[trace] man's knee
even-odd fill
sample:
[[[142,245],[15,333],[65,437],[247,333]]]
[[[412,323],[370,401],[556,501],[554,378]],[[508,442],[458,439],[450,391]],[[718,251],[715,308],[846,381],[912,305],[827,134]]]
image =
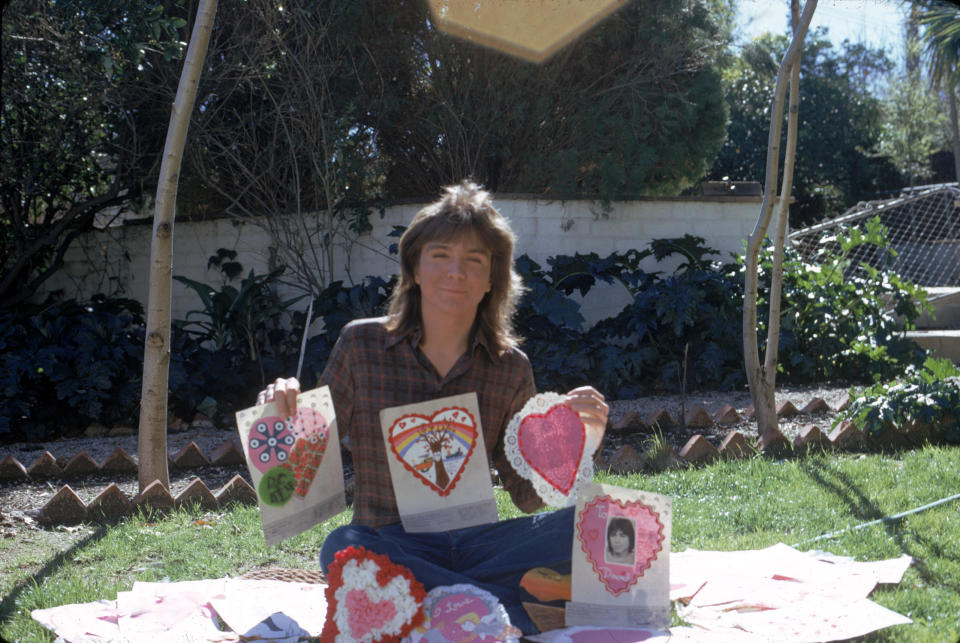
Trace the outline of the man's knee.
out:
[[[346,525],[333,530],[325,539],[320,552],[320,562],[323,573],[327,574],[330,564],[334,561],[336,553],[350,546],[362,546],[367,547],[371,541],[377,537],[377,532],[372,528],[360,525]]]

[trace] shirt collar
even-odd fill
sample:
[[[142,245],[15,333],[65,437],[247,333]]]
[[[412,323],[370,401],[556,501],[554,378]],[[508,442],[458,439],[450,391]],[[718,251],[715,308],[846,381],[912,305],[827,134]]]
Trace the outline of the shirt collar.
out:
[[[386,348],[391,348],[406,339],[412,347],[417,347],[422,340],[423,332],[421,327],[418,326],[406,333],[391,333],[386,341]],[[478,346],[482,347],[492,361],[496,362],[499,358],[490,347],[485,334],[481,332],[476,332],[473,340],[472,347],[474,354]]]

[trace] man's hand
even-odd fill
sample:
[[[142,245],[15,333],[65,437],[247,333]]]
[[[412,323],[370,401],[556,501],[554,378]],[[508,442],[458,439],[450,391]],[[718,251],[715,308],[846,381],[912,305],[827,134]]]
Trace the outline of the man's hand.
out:
[[[296,378],[278,378],[264,390],[258,393],[257,400],[258,405],[264,404],[273,401],[277,402],[277,409],[280,417],[285,418],[293,416],[297,410],[297,398],[300,391],[300,384]]]
[[[585,447],[593,451],[599,448],[605,434],[609,410],[608,406],[603,395],[591,386],[584,386],[573,389],[566,394],[565,403],[581,417],[586,429],[586,443]]]

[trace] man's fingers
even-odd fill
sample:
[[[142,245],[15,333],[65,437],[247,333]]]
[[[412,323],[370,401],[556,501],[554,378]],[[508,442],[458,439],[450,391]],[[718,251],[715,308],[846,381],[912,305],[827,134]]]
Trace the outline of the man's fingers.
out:
[[[280,410],[283,417],[293,416],[297,410],[297,401],[299,392],[299,388],[288,389],[283,392],[283,394],[279,394],[277,398],[278,408]]]
[[[296,378],[278,378],[257,395],[257,405],[275,401],[277,405],[277,410],[281,417],[289,417],[295,414],[297,409],[297,400],[300,390],[300,384]]]

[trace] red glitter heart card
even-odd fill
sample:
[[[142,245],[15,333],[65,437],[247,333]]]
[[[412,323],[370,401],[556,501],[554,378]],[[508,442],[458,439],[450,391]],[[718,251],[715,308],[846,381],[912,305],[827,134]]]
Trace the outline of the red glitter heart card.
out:
[[[536,492],[546,504],[559,507],[575,503],[577,487],[580,483],[590,481],[593,476],[593,457],[595,449],[587,445],[585,426],[579,415],[564,403],[564,395],[548,392],[533,396],[511,420],[506,429],[504,437],[505,455],[517,474],[531,482]]]
[[[235,416],[249,472],[258,497],[266,542],[271,545],[296,535],[345,509],[343,475],[335,413],[328,386],[299,394],[297,412],[293,417],[280,418],[274,402],[239,411]]]
[[[670,621],[669,582],[669,560],[671,525],[671,500],[667,497],[641,491],[585,482],[578,495],[574,524],[572,571],[572,600],[566,606],[566,624],[666,628]]]
[[[423,621],[423,602],[426,595],[423,587],[406,567],[393,563],[387,556],[369,551],[362,547],[351,546],[336,553],[334,562],[330,565],[328,576],[329,585],[326,590],[327,616],[320,639],[321,643],[383,643],[400,641]]]
[[[403,526],[409,532],[428,532],[443,531],[498,521],[498,515],[494,499],[476,394],[470,393],[385,409],[379,412],[391,478]]]

